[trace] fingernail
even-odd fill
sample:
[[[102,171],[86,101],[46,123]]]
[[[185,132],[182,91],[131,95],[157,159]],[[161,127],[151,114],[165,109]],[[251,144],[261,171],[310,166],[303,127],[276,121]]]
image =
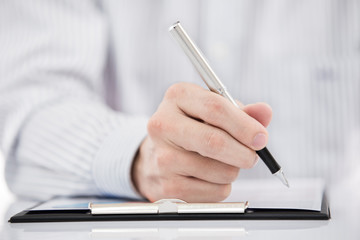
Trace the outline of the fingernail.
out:
[[[267,138],[266,139],[266,135],[262,133],[258,133],[253,140],[252,144],[253,148],[257,149],[261,149],[265,147]]]

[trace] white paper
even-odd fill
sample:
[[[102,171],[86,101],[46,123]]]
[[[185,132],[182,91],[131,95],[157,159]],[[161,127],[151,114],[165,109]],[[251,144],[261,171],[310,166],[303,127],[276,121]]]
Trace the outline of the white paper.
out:
[[[278,179],[268,179],[264,180],[239,180],[234,183],[231,195],[224,202],[230,202],[249,201],[249,208],[283,209],[292,209],[307,210],[320,211],[322,202],[323,195],[325,188],[324,182],[320,179],[289,179],[290,188],[285,187]]]
[[[122,203],[130,201],[128,200],[116,199],[112,198],[108,199],[101,198],[103,199],[95,198],[87,198],[83,197],[85,198],[56,198],[43,203],[29,210],[33,211],[62,210],[88,210],[89,208],[89,203]]]

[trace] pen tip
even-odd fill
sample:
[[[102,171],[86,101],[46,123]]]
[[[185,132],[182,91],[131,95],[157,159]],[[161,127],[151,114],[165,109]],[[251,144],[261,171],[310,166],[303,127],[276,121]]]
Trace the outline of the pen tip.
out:
[[[289,183],[284,174],[281,168],[278,172],[274,173],[274,175],[278,177],[283,184],[289,188],[290,188],[290,187]]]

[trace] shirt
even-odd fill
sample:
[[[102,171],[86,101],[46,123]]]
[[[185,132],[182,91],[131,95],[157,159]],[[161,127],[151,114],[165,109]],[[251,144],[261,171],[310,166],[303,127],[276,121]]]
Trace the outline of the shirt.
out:
[[[360,3],[356,0],[306,0],[302,1],[202,0],[139,0],[35,1],[5,0],[0,3],[0,146],[6,160],[6,180],[11,191],[20,196],[42,199],[58,195],[95,195],[139,197],[131,182],[131,165],[138,148],[145,137],[147,120],[156,110],[167,88],[176,82],[185,81],[205,86],[183,53],[168,33],[168,26],[179,20],[206,55],[214,69],[235,98],[246,104],[261,101],[269,103],[273,109],[273,119],[269,127],[269,149],[282,166],[288,177],[323,177],[330,185],[354,171],[359,174],[359,161],[350,154],[359,147],[360,49]],[[240,176],[248,178],[271,177],[270,171],[260,162],[254,169],[241,171]]]

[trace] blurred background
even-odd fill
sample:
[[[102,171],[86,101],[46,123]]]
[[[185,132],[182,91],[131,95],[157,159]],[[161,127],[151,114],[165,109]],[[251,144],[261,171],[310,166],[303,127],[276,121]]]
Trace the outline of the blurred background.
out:
[[[5,162],[1,153],[0,151],[0,200],[0,219],[4,219],[4,215],[7,209],[9,204],[13,201],[14,197],[9,191],[5,182],[4,171]],[[0,221],[0,224],[2,224],[6,221]]]

